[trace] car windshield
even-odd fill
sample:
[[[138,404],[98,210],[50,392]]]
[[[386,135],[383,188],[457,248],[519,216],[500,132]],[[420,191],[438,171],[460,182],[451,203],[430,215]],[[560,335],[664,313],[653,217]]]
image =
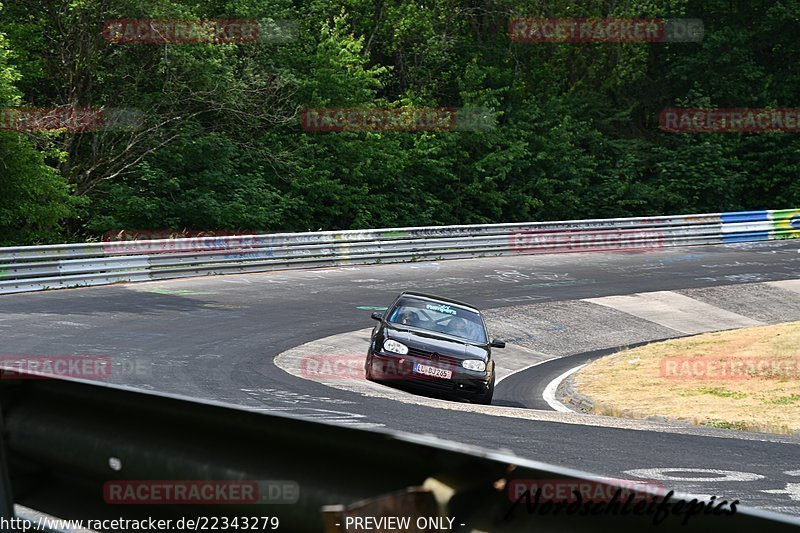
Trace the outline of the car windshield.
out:
[[[398,302],[389,313],[387,321],[394,324],[408,326],[425,330],[442,333],[463,339],[470,342],[485,343],[487,338],[482,321],[478,313],[461,307],[431,301],[405,298]]]

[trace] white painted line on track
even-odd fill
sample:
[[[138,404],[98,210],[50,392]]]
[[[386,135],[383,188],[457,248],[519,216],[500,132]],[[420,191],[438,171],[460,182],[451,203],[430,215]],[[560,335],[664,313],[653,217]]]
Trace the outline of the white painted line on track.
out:
[[[558,401],[555,397],[556,391],[563,380],[586,366],[589,363],[586,363],[575,367],[565,372],[550,382],[543,391],[543,397],[550,407],[556,411],[563,412],[574,412],[574,411]]]
[[[650,468],[626,470],[625,473],[636,477],[650,480],[665,481],[712,482],[749,482],[764,479],[763,475],[754,473],[728,470],[697,468],[679,468],[660,467],[658,468]],[[697,476],[696,473],[703,474],[710,474],[712,475]],[[688,474],[696,474],[691,476],[673,474]]]
[[[761,490],[760,492],[771,494],[785,494],[792,500],[796,501],[800,501],[800,483],[787,483],[784,489]]]

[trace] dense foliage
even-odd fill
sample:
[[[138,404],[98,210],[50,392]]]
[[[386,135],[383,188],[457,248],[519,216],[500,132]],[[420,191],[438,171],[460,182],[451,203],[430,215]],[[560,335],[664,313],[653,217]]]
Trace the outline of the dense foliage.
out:
[[[781,0],[320,0],[207,0],[6,0],[0,9],[0,107],[100,106],[139,110],[145,115],[139,127],[119,130],[39,132],[0,132],[0,244],[85,240],[112,229],[212,229],[277,231],[546,220],[791,207],[800,205],[800,140],[792,133],[671,133],[659,130],[658,115],[665,107],[800,107],[800,2]],[[510,40],[507,27],[512,17],[688,17],[702,19],[707,33],[701,43],[523,43]],[[409,107],[487,107],[497,114],[497,126],[473,131],[314,133],[299,127],[303,108]],[[289,19],[297,24],[293,38],[255,43],[156,44],[110,43],[102,35],[104,20],[145,19]]]

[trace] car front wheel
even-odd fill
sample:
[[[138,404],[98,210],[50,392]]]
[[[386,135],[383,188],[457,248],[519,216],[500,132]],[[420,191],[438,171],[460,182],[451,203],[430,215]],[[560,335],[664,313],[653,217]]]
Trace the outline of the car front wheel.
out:
[[[484,405],[490,405],[492,401],[495,385],[495,376],[493,373],[492,378],[486,391],[477,395],[475,402],[476,403]]]

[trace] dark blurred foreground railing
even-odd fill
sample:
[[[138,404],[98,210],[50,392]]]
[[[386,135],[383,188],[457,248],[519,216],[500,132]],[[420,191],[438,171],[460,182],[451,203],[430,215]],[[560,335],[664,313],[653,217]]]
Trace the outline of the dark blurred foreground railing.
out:
[[[378,525],[402,526],[404,522],[379,522],[393,517],[448,527],[448,531],[519,532],[618,531],[795,531],[800,524],[797,519],[738,506],[734,514],[697,513],[684,521],[685,513],[668,515],[657,522],[653,514],[626,515],[594,511],[589,515],[547,512],[522,498],[515,503],[509,488],[520,483],[584,483],[614,491],[621,483],[585,473],[425,436],[344,427],[173,396],[140,392],[109,385],[54,379],[39,379],[5,375],[0,380],[0,405],[2,409],[2,467],[0,512],[5,520],[13,516],[13,502],[62,519],[164,519],[177,520],[195,517],[217,518],[217,530],[235,517],[276,517],[279,525],[262,519],[246,529],[262,531],[314,532],[363,531],[357,524],[374,526],[368,531],[424,531],[413,527],[374,529]],[[143,501],[115,501],[109,486],[124,486],[134,480],[213,480],[254,484],[262,490],[257,504],[217,500],[196,504],[159,504]],[[626,485],[635,498],[662,501],[666,498]],[[679,494],[670,499],[673,514]],[[242,520],[229,530],[244,529]]]

